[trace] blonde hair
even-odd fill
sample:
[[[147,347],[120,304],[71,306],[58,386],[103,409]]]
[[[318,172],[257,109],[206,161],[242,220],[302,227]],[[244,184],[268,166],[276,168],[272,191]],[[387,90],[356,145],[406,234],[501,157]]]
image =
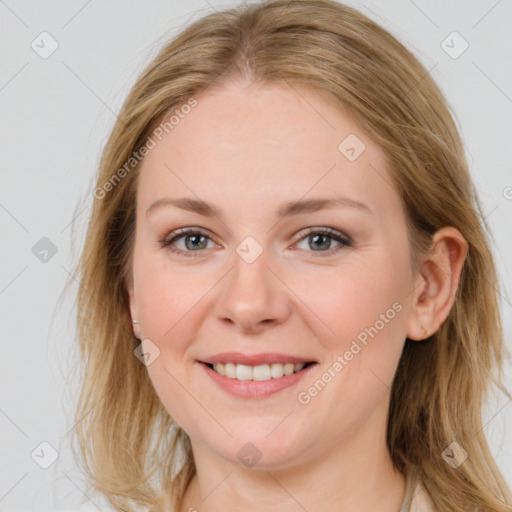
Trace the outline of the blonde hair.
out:
[[[131,276],[138,166],[127,168],[113,184],[112,178],[141,147],[170,112],[214,84],[237,78],[252,83],[275,83],[308,86],[332,98],[351,115],[387,155],[390,171],[405,208],[414,266],[429,248],[435,231],[444,226],[455,226],[467,240],[469,248],[452,310],[440,329],[425,342],[406,341],[392,387],[388,425],[388,446],[393,463],[405,475],[416,471],[437,509],[446,512],[478,511],[510,512],[511,495],[491,455],[482,427],[482,410],[491,382],[508,394],[501,383],[504,346],[498,299],[499,287],[485,221],[467,166],[460,138],[443,96],[422,64],[388,32],[356,10],[329,0],[274,0],[215,12],[194,22],[164,47],[136,81],[120,112],[101,159],[96,196],[78,269],[81,285],[78,294],[78,331],[84,376],[76,414],[78,422],[76,433],[84,468],[92,485],[107,497],[118,511],[132,511],[155,506],[165,497],[177,511],[195,470],[189,437],[173,421],[155,393],[145,366],[132,353],[138,342],[133,334],[125,284]],[[458,469],[452,469],[440,455],[455,440],[470,455]]]

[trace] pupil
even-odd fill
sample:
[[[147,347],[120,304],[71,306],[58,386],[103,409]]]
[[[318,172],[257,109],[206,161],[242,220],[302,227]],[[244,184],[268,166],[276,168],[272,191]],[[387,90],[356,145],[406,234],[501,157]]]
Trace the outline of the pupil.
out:
[[[318,234],[316,235],[310,236],[310,241],[313,241],[317,248],[319,247],[322,248],[322,246],[326,246],[324,248],[328,249],[330,244],[329,241],[329,237],[328,237],[325,235],[320,234],[319,236]],[[321,238],[325,239],[324,240],[324,243],[319,245],[316,245],[316,242]]]
[[[204,242],[205,238],[203,235],[199,234],[194,234],[196,235],[188,235],[186,239],[187,242],[192,240],[193,239],[197,241],[197,239],[202,239],[203,244],[204,246]],[[191,243],[193,244],[190,244],[186,243],[188,249],[193,249],[202,248],[202,245],[199,245],[194,242]]]

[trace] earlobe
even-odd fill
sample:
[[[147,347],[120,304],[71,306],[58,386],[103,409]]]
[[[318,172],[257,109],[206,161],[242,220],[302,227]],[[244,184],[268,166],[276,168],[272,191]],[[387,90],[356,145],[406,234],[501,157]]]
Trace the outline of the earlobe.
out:
[[[134,334],[136,338],[140,339],[141,335],[141,330],[140,325],[138,321],[138,315],[134,291],[134,287],[131,281],[128,278],[126,281],[126,290],[128,294],[129,300],[130,313],[132,321],[132,326]]]
[[[418,277],[420,282],[416,287],[413,297],[412,311],[409,317],[407,329],[407,337],[414,340],[424,340],[436,332],[448,316],[453,304],[468,249],[467,242],[459,231],[453,227],[444,227],[437,231],[433,237],[432,247],[428,255],[424,257]]]
[[[141,330],[139,322],[136,320],[132,320],[132,327],[134,335],[137,339],[141,340],[142,336],[141,334]]]

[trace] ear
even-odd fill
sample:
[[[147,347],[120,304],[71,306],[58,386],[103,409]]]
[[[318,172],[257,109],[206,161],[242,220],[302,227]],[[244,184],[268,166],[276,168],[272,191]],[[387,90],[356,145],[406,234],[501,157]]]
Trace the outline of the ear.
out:
[[[461,273],[468,252],[468,243],[459,231],[453,227],[443,227],[434,234],[431,248],[429,254],[424,257],[415,284],[412,307],[407,326],[407,337],[414,340],[421,340],[427,338],[437,331],[448,316],[453,304]]]
[[[130,313],[132,321],[132,326],[135,337],[139,339],[141,338],[141,330],[137,308],[136,304],[134,288],[133,278],[131,275],[125,279],[125,287],[127,291],[129,299],[129,303]]]

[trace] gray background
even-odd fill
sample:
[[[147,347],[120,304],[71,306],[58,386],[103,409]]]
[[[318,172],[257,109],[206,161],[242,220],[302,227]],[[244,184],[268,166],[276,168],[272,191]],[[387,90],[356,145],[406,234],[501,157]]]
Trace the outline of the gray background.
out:
[[[131,83],[164,42],[191,21],[235,2],[155,0],[132,3],[117,1],[82,0],[61,2],[0,0],[0,35],[2,47],[0,81],[1,133],[2,148],[1,159],[0,219],[2,231],[0,298],[3,355],[0,372],[0,510],[107,510],[103,500],[88,489],[73,460],[69,444],[74,399],[79,375],[75,366],[74,297],[78,284],[69,276],[80,249],[92,199],[93,179],[102,147]],[[510,256],[512,252],[510,222],[512,210],[512,118],[512,30],[512,2],[508,0],[455,1],[397,0],[389,1],[349,2],[388,28],[418,56],[434,76],[451,104],[464,138],[471,170],[494,236],[494,249],[503,284],[502,308],[507,344],[511,348],[512,316]],[[512,485],[512,404],[500,393],[487,405],[485,430],[493,452],[508,482]],[[39,35],[46,30],[58,44],[57,50],[45,60],[30,47],[33,40],[42,47]],[[57,461],[45,470],[30,457],[42,464],[50,462],[51,450],[40,442],[50,443],[59,453]],[[506,385],[512,390],[512,367],[508,362],[505,371]],[[67,278],[73,282],[68,295],[60,296]],[[50,49],[49,38],[39,52]],[[466,40],[469,46],[459,57]]]

